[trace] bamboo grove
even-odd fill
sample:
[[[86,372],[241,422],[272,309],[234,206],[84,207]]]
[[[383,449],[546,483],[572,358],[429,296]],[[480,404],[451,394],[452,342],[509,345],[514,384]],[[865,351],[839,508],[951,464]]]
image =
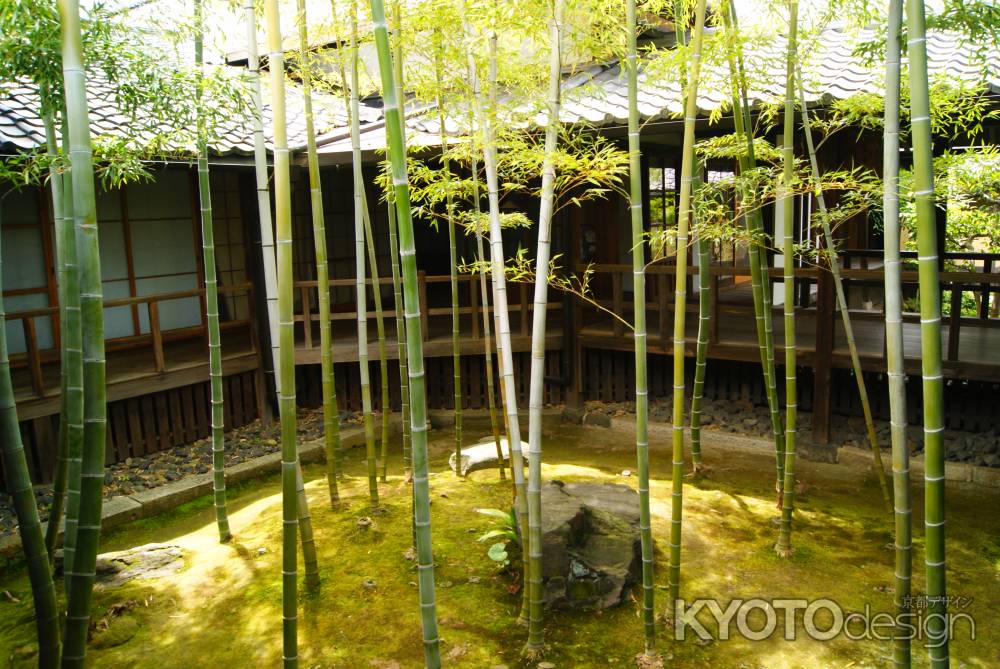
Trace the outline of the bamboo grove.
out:
[[[183,39],[194,60],[139,101],[192,131],[173,158],[195,166],[199,223],[215,519],[220,543],[240,544],[227,505],[223,342],[211,182],[218,126],[230,115],[243,116],[252,138],[254,226],[264,289],[268,403],[277,406],[280,429],[282,662],[289,669],[300,666],[302,597],[324,597],[317,543],[326,533],[312,522],[301,464],[296,325],[309,332],[318,318],[320,399],[326,499],[336,515],[351,507],[337,378],[357,379],[363,437],[366,520],[393,513],[388,502],[405,490],[420,629],[399,631],[420,639],[426,668],[444,666],[438,604],[450,595],[435,582],[435,515],[425,343],[429,309],[420,276],[423,233],[438,234],[447,259],[452,456],[457,478],[475,433],[465,387],[483,387],[491,427],[483,442],[497,453],[496,485],[508,496],[519,588],[513,617],[524,627],[524,661],[544,660],[553,636],[546,606],[545,523],[547,341],[553,295],[604,310],[629,337],[639,537],[635,664],[647,668],[665,666],[664,646],[684,600],[700,596],[689,574],[725,567],[702,563],[686,541],[685,490],[715,474],[701,459],[712,450],[704,426],[713,345],[712,299],[727,244],[745,259],[754,364],[768,416],[768,503],[777,515],[767,527],[780,570],[809,529],[797,508],[797,457],[808,445],[798,408],[804,394],[801,333],[812,273],[833,290],[893,548],[893,602],[898,614],[910,612],[914,560],[924,553],[926,593],[939,622],[947,611],[941,232],[935,224],[937,103],[926,44],[934,23],[919,0],[814,11],[789,0],[767,9],[777,34],[768,42],[781,56],[769,69],[746,55],[761,37],[742,25],[736,0],[529,0],[517,12],[480,0],[332,1],[321,12],[317,3],[245,0],[238,9],[246,67],[241,79],[218,77],[205,57],[206,21],[215,0],[196,0]],[[0,428],[5,489],[13,502],[36,614],[39,667],[85,667],[101,527],[108,403],[97,190],[144,178],[157,149],[120,148],[117,158],[91,136],[88,101],[101,61],[109,73],[152,68],[141,56],[95,56],[103,13],[82,16],[77,0],[32,0],[4,17],[38,31],[39,64],[12,59],[0,68],[0,81],[31,77],[38,89],[47,142],[37,157],[10,160],[0,172],[6,182],[44,186],[51,201],[59,321],[60,399],[54,486],[47,529],[40,522],[18,421],[6,328],[0,327]],[[872,210],[880,211],[884,248],[884,339],[890,421],[891,476],[886,476],[846,288],[837,227]],[[876,67],[885,80],[879,103],[862,109],[823,103],[805,56],[838,12],[874,30]],[[594,294],[590,268],[566,266],[555,241],[584,202],[616,199],[627,204],[625,303],[611,309]],[[673,87],[677,162],[673,220],[654,222],[647,201],[649,156],[642,132],[654,120],[644,105],[644,86]],[[595,62],[617,62],[627,113],[615,138],[566,120],[573,92],[564,89]],[[909,298],[919,307],[922,391],[924,536],[914,537],[903,324]],[[853,123],[879,129],[883,155],[878,169],[823,170],[819,157],[828,138]],[[339,231],[326,199],[320,157],[326,143],[349,142],[348,227]],[[670,440],[651,429],[650,341],[658,334],[669,365]],[[530,318],[529,365],[519,367],[509,288],[523,285],[521,319]],[[916,240],[919,292],[904,293],[902,248],[910,228]],[[930,667],[949,666],[948,630],[936,623],[927,629]],[[354,294],[349,340],[338,341],[337,285]],[[918,650],[897,629],[890,644],[895,667],[919,665]],[[342,137],[324,137],[322,110],[331,104],[343,113]],[[663,302],[659,324],[647,322],[649,285]],[[654,499],[656,471],[670,473],[666,503]],[[293,219],[305,206],[311,237],[297,240]],[[484,378],[472,380],[462,360],[481,357]],[[293,205],[295,165],[310,197]],[[134,173],[104,178],[116,164],[139,165]],[[336,360],[337,344],[357,344],[350,360]],[[290,146],[290,130],[301,120],[305,142]],[[377,146],[366,144],[376,99]],[[704,109],[707,90],[724,100],[715,112]],[[912,157],[910,181],[901,179],[900,155]],[[296,315],[296,308],[315,296],[316,314]],[[481,309],[462,306],[463,283]],[[657,537],[655,516],[666,517],[670,530]],[[334,270],[343,258],[350,258],[349,279]],[[397,395],[401,435],[391,430]],[[483,341],[467,347],[470,323]],[[61,545],[62,584],[54,569]],[[762,101],[762,86],[781,94]],[[530,247],[509,245],[521,233]]]

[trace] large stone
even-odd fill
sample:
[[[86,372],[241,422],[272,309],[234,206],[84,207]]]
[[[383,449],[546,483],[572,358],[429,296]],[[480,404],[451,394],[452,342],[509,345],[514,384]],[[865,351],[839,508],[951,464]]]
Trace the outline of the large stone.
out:
[[[601,609],[616,605],[626,597],[630,585],[636,581],[640,562],[639,509],[637,492],[625,485],[600,483],[565,483],[553,481],[542,487],[542,529],[544,599],[546,608],[576,608]]]
[[[458,468],[456,455],[453,451],[449,458],[449,464],[452,470],[464,476],[475,471],[492,468],[498,468],[500,461],[497,454],[496,444],[492,436],[483,438],[475,444],[462,449],[461,464],[461,472]],[[509,462],[509,447],[506,437],[500,437],[500,444],[504,462]],[[522,439],[522,451],[527,449],[527,441]]]
[[[103,588],[117,587],[136,579],[150,579],[164,577],[184,568],[184,552],[181,547],[173,544],[151,543],[121,551],[110,552],[98,555],[96,561],[96,587]],[[57,551],[56,556],[56,569],[62,571],[62,551]]]

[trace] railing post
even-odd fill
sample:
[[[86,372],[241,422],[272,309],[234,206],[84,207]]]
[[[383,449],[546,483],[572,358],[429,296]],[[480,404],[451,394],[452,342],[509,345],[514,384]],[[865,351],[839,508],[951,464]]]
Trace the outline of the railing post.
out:
[[[480,336],[478,293],[479,287],[474,275],[469,275],[471,324],[472,337],[477,340]]]
[[[418,271],[418,289],[420,306],[421,327],[424,341],[429,340],[429,315],[428,311],[429,307],[427,300],[427,292],[426,273],[424,270]]]
[[[949,320],[948,337],[947,360],[952,361],[957,361],[959,354],[960,332],[962,293],[962,284],[954,282],[951,285],[951,297],[950,304],[951,310]]]
[[[668,275],[660,272],[657,276],[658,319],[659,335],[660,346],[665,350],[669,350],[671,334],[669,322],[669,288]]]
[[[34,321],[34,317],[27,317],[22,319],[27,354],[33,391],[39,397],[44,396],[45,392],[44,381],[42,376],[41,361],[39,352],[36,328]]]
[[[709,342],[712,344],[718,344],[719,307],[718,300],[720,275],[713,273],[710,267],[703,270],[709,274],[710,317],[709,326]]]
[[[306,349],[311,349],[313,344],[311,324],[312,320],[311,315],[311,303],[308,286],[301,286],[300,289],[302,308],[303,313],[302,317],[304,336],[304,344]]]
[[[984,320],[989,318],[989,310],[992,292],[990,283],[983,283],[981,286],[981,298],[979,310],[979,318]],[[983,273],[988,275],[991,271],[993,262],[991,258],[984,258],[983,263]]]
[[[527,336],[529,332],[529,309],[527,283],[519,282],[520,319],[521,333],[522,336]]]
[[[158,308],[158,301],[154,300],[149,300],[147,306],[153,347],[154,361],[154,368],[157,373],[161,373],[165,371],[165,363],[162,334]]]
[[[612,276],[613,304],[613,310],[615,314],[621,318],[624,318],[623,309],[623,289],[622,276],[619,271],[613,271]],[[613,322],[613,332],[616,337],[622,336],[624,331],[624,327],[620,320],[616,318]]]

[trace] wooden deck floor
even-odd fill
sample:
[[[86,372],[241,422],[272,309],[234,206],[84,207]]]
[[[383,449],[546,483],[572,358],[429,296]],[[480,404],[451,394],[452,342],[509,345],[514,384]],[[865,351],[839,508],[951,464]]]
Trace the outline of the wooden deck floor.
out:
[[[1000,379],[1000,327],[964,326],[960,333],[957,359],[944,361],[944,373],[948,377],[992,381]],[[720,304],[716,341],[710,342],[708,357],[755,362],[759,360],[755,320],[752,313],[742,308]],[[852,321],[863,368],[870,371],[885,371],[884,352],[884,322],[880,313],[852,313]],[[616,334],[612,319],[608,317],[588,323],[582,328],[579,339],[584,347],[624,350],[633,350],[633,340],[626,329],[624,335]],[[811,310],[796,310],[796,342],[800,364],[811,365],[815,356],[816,324],[815,312]],[[907,322],[903,324],[905,365],[907,373],[920,374],[920,331],[918,323]],[[843,368],[850,367],[850,356],[843,328],[838,317],[835,326],[832,365]],[[650,317],[648,339],[651,354],[672,354],[671,331],[665,341],[661,336],[658,320]],[[688,356],[695,356],[698,322],[697,313],[690,309],[686,320],[685,351]],[[781,313],[776,310],[773,318],[776,348],[784,351],[784,326]],[[949,330],[945,325],[942,329],[942,352],[949,349]]]
[[[107,356],[107,389],[109,402],[206,381],[208,377],[207,347],[204,339],[199,337],[164,343],[165,371],[157,372],[152,348],[147,345],[109,352]],[[12,370],[19,417],[24,420],[57,413],[59,409],[59,363],[51,359],[41,365],[44,392],[40,396],[32,386],[29,370],[23,365]],[[222,341],[223,372],[227,375],[249,371],[258,368],[258,352],[254,350],[249,331],[223,332]],[[351,321],[334,321],[332,356],[336,364],[355,362],[359,359],[355,323]],[[449,322],[445,319],[430,320],[430,331],[424,341],[425,357],[443,357],[452,355],[452,340]],[[318,324],[314,324],[312,346],[307,347],[303,331],[298,327],[296,334],[296,365],[320,364],[320,356]],[[471,324],[463,321],[460,345],[462,355],[481,355],[484,346],[482,337],[471,337]],[[515,319],[513,326],[517,329],[512,334],[512,351],[517,352],[530,351],[530,338]],[[387,359],[398,360],[395,321],[391,319],[386,321]],[[372,318],[368,328],[368,359],[376,361],[379,355],[376,323]],[[558,327],[549,327],[546,347],[552,350],[562,348],[562,330]]]
[[[208,380],[208,356],[206,342],[201,338],[164,342],[165,371],[157,372],[151,346],[141,346],[109,352],[106,357],[107,401],[111,402],[163,390],[167,390]],[[14,368],[12,373],[19,418],[25,420],[59,412],[60,389],[58,360],[43,363],[44,392],[40,397],[32,387],[29,371],[24,367]],[[222,339],[223,373],[228,375],[256,369],[258,361],[248,332],[223,332]]]

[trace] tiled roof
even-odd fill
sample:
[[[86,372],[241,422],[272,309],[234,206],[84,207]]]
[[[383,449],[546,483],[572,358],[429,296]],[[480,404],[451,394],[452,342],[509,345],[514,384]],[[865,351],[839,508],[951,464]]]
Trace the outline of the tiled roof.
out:
[[[857,46],[877,37],[872,29],[851,33],[831,28],[822,32],[806,51],[801,51],[807,100],[812,103],[846,98],[862,92],[881,93],[884,79],[881,64],[869,65],[853,52]],[[560,116],[563,123],[599,126],[622,125],[628,122],[627,83],[619,64],[596,66],[563,82],[563,99]],[[1000,93],[1000,48],[994,45],[984,53],[978,53],[973,45],[963,44],[954,35],[937,32],[928,34],[929,74],[972,84],[983,83],[991,93]],[[784,91],[786,38],[780,34],[745,47],[745,59],[751,78],[750,103],[756,105],[781,101]],[[681,87],[676,74],[653,73],[647,61],[639,72],[638,108],[642,121],[676,117],[682,113]],[[706,116],[731,102],[728,64],[705,60],[698,95],[699,114]],[[426,132],[437,133],[438,123],[435,115],[409,120],[412,126]],[[449,119],[446,126],[449,133],[461,132],[460,124]],[[540,112],[533,120],[539,125],[545,121]]]
[[[0,84],[0,150],[32,150],[45,144],[44,128],[40,117],[37,90],[32,83]],[[96,137],[127,137],[129,118],[119,110],[109,85],[91,80],[88,90],[92,135]],[[252,154],[254,148],[252,126],[247,118],[234,118],[224,122],[216,131],[211,151],[217,155],[238,154]],[[331,95],[313,92],[313,102],[316,131],[319,135],[347,125],[347,117],[341,100]],[[306,144],[304,107],[304,98],[299,87],[289,83],[286,87],[286,104],[289,146],[294,149],[302,147]],[[266,76],[262,80],[264,87],[264,133],[268,148],[272,148],[272,116]],[[381,118],[380,110],[362,106],[360,118],[363,125]],[[188,144],[189,132],[177,132],[178,145],[168,148],[178,151],[189,151],[193,148]],[[171,128],[161,128],[161,132],[169,134]]]

